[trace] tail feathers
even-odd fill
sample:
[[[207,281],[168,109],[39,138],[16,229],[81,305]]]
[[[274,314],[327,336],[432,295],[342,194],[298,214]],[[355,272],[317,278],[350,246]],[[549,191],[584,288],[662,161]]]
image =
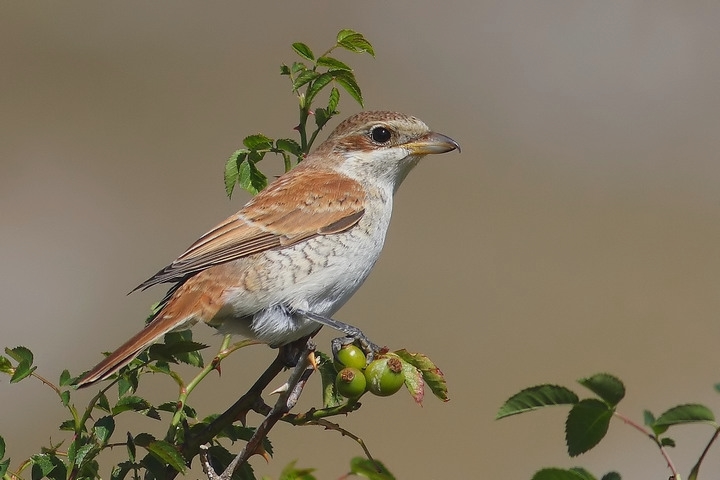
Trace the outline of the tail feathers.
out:
[[[158,317],[112,353],[96,366],[82,377],[76,384],[77,389],[89,386],[95,383],[106,379],[128,364],[134,359],[146,348],[157,341],[167,333],[178,328],[178,323],[176,319],[171,317]]]

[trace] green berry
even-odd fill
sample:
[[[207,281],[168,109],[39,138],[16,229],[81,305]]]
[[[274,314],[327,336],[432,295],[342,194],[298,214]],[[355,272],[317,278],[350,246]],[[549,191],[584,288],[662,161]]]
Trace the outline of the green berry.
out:
[[[367,381],[367,389],[372,393],[379,396],[388,396],[397,392],[404,385],[405,377],[402,368],[402,362],[397,357],[386,357],[372,361],[366,368],[364,373]]]
[[[350,367],[358,369],[364,369],[367,361],[365,355],[361,349],[353,344],[343,346],[336,354],[335,357],[336,366],[338,370],[346,367]]]
[[[354,399],[360,397],[366,390],[367,381],[364,375],[358,368],[346,367],[339,372],[336,378],[335,384],[337,392],[341,395],[347,398]]]

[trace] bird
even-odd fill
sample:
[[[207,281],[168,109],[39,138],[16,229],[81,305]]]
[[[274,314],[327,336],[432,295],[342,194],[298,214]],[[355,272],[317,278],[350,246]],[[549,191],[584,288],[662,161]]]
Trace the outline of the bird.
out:
[[[295,167],[272,182],[237,212],[203,235],[175,260],[132,291],[141,290],[163,283],[173,284],[146,326],[79,379],[75,387],[85,387],[109,378],[168,332],[187,329],[199,322],[215,327],[221,334],[234,333],[278,348],[314,334],[325,324],[353,336],[361,330],[331,318],[365,281],[381,253],[390,221],[394,196],[403,180],[425,155],[460,150],[459,143],[447,136],[432,131],[417,117],[390,111],[364,111],[351,116],[339,124],[328,138]]]

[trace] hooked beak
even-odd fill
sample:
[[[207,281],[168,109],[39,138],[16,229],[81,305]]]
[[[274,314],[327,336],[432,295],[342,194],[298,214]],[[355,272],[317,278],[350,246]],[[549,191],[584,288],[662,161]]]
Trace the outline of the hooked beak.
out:
[[[419,155],[436,154],[445,153],[457,149],[459,153],[461,150],[459,144],[449,137],[439,133],[430,132],[416,140],[405,144],[405,147],[410,150],[413,154]]]

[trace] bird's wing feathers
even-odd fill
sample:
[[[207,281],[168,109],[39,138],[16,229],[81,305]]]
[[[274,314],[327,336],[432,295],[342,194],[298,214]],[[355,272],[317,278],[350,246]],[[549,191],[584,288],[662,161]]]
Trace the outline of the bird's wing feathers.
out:
[[[206,268],[272,249],[287,247],[317,235],[326,235],[342,232],[354,226],[364,214],[364,195],[362,186],[356,181],[333,172],[312,171],[312,175],[306,175],[310,170],[301,168],[296,174],[281,177],[253,199],[238,213],[228,218],[200,238],[171,264],[140,285],[136,289],[144,289],[157,284],[182,280]]]

